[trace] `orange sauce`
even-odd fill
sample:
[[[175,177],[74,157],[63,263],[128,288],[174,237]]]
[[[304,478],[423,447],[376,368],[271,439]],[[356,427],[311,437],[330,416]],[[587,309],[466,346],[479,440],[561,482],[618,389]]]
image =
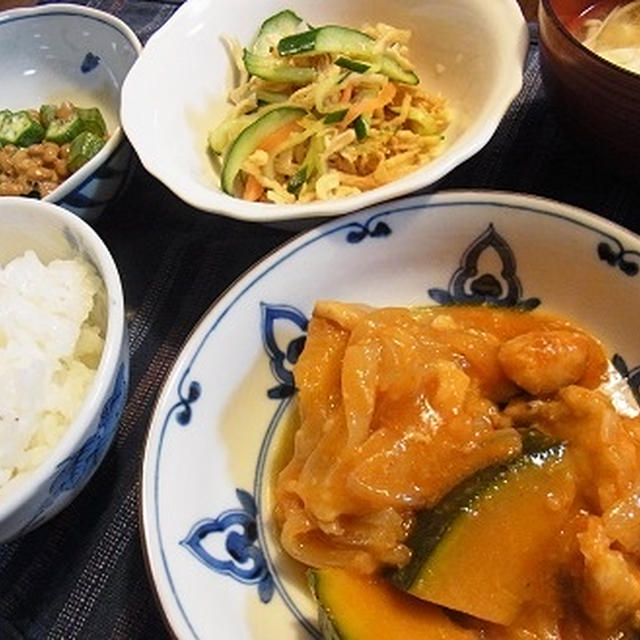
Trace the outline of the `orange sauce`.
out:
[[[609,640],[640,621],[640,417],[621,415],[601,389],[607,375],[608,362],[600,341],[564,318],[536,312],[527,313],[483,307],[394,308],[376,309],[336,302],[319,302],[310,323],[306,346],[295,368],[300,420],[289,459],[280,470],[274,488],[275,513],[284,549],[300,563],[317,568],[336,567],[370,575],[406,564],[413,553],[405,544],[418,512],[432,507],[468,476],[497,462],[510,460],[521,451],[521,430],[532,427],[567,445],[571,492],[559,515],[559,532],[527,573],[526,601],[518,603],[506,626],[464,616],[464,626],[477,629],[480,637],[492,640],[524,638]],[[516,542],[534,514],[520,503],[507,527]],[[476,573],[488,570],[480,551],[473,573],[477,584],[492,584]],[[494,531],[473,536],[490,546]],[[558,497],[548,494],[550,508],[559,510]]]

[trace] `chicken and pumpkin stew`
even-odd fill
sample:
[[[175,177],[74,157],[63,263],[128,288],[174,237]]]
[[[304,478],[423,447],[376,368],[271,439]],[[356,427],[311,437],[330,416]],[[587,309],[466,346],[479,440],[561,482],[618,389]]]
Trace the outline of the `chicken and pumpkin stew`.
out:
[[[307,567],[325,638],[371,639],[405,637],[502,640],[528,638],[587,640],[635,637],[640,627],[640,418],[632,393],[612,367],[599,340],[568,320],[548,314],[483,307],[379,308],[330,301],[316,303],[304,350],[295,366],[299,420],[291,456],[280,470],[275,483],[275,516],[282,545],[288,554]],[[613,392],[616,375],[622,384]]]

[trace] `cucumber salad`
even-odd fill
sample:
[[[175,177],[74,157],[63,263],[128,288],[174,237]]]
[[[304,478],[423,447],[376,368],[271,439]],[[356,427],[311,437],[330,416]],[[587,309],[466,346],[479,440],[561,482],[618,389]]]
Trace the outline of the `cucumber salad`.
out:
[[[213,158],[221,163],[221,188],[228,194],[245,200],[283,204],[308,202],[348,196],[372,189],[396,179],[424,165],[439,153],[451,119],[446,99],[440,95],[432,95],[419,88],[419,79],[408,57],[410,31],[383,24],[355,28],[333,25],[312,27],[291,10],[284,10],[265,20],[251,46],[243,48],[233,40],[227,42],[239,71],[240,82],[228,95],[232,107],[224,119],[208,136],[208,146]]]

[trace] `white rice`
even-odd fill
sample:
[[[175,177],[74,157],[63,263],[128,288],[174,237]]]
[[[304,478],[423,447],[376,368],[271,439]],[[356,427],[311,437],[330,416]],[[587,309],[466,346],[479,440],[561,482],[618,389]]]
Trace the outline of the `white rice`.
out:
[[[33,251],[27,251],[24,255],[16,258],[0,270],[0,494],[4,493],[18,479],[39,465],[63,435],[81,405],[95,374],[103,347],[102,331],[92,316],[96,295],[104,285],[93,267],[83,259],[55,260],[45,266]]]

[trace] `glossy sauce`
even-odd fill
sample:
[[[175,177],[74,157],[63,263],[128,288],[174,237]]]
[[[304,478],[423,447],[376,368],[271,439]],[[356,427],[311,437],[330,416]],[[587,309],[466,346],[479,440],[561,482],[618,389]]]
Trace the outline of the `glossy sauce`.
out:
[[[602,390],[611,386],[608,362],[600,341],[579,327],[557,316],[480,307],[398,308],[377,309],[335,302],[317,303],[303,352],[295,368],[300,423],[274,488],[275,515],[285,551],[307,567],[336,567],[369,574],[406,564],[412,551],[404,545],[418,511],[434,506],[445,494],[474,472],[518,454],[521,446],[520,429],[533,426],[552,437],[568,443],[572,492],[568,496],[548,494],[549,508],[568,508],[553,544],[531,570],[530,596],[513,623],[507,627],[463,617],[463,626],[477,630],[478,636],[498,640],[525,638],[606,640],[640,622],[640,419],[628,403],[622,414]],[[528,526],[525,513],[514,526]]]

